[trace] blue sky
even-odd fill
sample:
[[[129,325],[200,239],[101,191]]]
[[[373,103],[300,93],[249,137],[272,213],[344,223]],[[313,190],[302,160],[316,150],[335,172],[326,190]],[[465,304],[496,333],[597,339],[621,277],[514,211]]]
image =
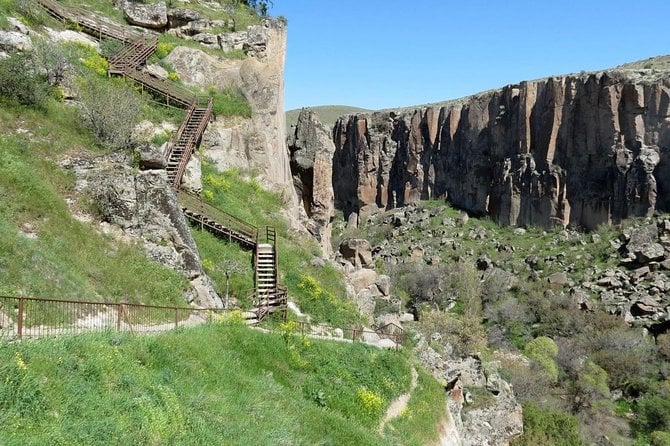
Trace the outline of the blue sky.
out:
[[[523,80],[615,66],[622,63],[658,55],[670,54],[670,0],[581,0],[560,0],[549,2],[541,0],[405,0],[275,0],[270,13],[288,18],[285,106],[287,110],[307,106],[340,104],[375,109],[414,105],[456,98]]]

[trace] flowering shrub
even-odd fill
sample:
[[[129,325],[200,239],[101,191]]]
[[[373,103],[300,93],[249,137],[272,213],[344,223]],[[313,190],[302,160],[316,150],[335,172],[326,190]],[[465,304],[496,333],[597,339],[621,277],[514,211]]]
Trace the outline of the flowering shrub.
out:
[[[382,397],[377,393],[366,388],[362,387],[357,390],[357,396],[364,412],[369,415],[373,415],[379,412],[381,408],[383,401]]]

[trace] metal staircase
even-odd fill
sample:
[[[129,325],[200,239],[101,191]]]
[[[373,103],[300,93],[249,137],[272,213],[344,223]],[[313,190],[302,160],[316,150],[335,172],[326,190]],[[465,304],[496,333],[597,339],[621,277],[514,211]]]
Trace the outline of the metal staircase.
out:
[[[80,8],[66,7],[53,0],[36,0],[52,17],[67,23],[74,23],[87,33],[100,40],[109,38],[118,40],[124,44],[122,49],[109,58],[109,74],[124,76],[150,92],[165,99],[166,105],[186,108],[186,115],[177,132],[171,137],[166,149],[167,172],[170,183],[176,189],[178,200],[187,219],[193,224],[209,231],[219,237],[239,243],[244,249],[253,249],[255,254],[255,289],[252,297],[254,306],[249,323],[258,322],[271,313],[283,311],[286,316],[287,290],[278,285],[278,263],[275,228],[269,227],[259,229],[204,202],[200,198],[180,190],[181,179],[192,154],[199,143],[205,130],[213,115],[213,105],[211,96],[204,101],[192,92],[173,82],[158,79],[140,70],[155,50],[159,39],[102,19]]]

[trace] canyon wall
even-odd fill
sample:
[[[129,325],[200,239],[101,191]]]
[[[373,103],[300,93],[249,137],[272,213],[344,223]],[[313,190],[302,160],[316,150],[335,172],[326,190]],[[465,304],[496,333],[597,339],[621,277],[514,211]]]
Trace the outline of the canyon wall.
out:
[[[335,204],[351,220],[351,216],[360,218],[379,209],[398,207],[421,199],[445,198],[454,205],[476,215],[487,215],[503,225],[570,226],[591,229],[603,223],[616,223],[626,217],[651,215],[656,211],[670,211],[670,72],[647,70],[618,70],[529,81],[437,106],[413,110],[385,111],[341,117],[332,129],[335,146],[332,175]]]

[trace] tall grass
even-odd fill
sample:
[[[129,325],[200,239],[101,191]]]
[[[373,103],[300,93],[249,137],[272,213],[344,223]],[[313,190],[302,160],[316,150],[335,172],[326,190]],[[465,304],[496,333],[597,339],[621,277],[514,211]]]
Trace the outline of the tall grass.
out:
[[[0,293],[87,300],[101,300],[158,303],[182,303],[182,291],[187,285],[186,280],[178,273],[149,260],[139,246],[118,243],[99,233],[92,227],[73,218],[63,197],[73,192],[74,178],[59,167],[56,161],[69,152],[94,147],[88,134],[80,132],[71,110],[62,104],[53,103],[44,111],[4,103],[0,116],[0,178]]]
[[[209,325],[150,337],[136,337],[116,333],[88,335],[0,346],[0,437],[4,445],[43,444],[176,444],[227,444],[234,445],[265,444],[389,444],[375,429],[388,404],[409,386],[409,366],[404,355],[391,351],[380,351],[366,346],[307,340],[299,337],[258,333],[241,326]],[[373,395],[381,404],[372,408],[361,395]]]

